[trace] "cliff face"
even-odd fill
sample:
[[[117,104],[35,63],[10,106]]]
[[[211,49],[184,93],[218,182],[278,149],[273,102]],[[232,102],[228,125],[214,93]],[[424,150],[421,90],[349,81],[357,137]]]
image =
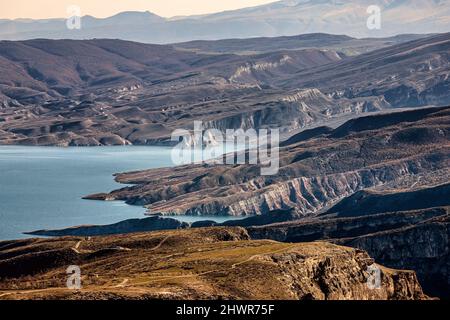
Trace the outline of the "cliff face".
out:
[[[366,250],[379,262],[394,268],[405,268],[414,270],[418,274],[420,281],[424,288],[425,292],[445,298],[450,298],[450,255],[449,251],[450,225],[450,213],[443,216],[424,221],[415,225],[397,229],[365,235],[353,238],[337,240],[336,243],[338,243]]]
[[[450,212],[448,207],[408,211],[390,212],[375,214],[366,214],[362,209],[359,216],[337,218],[332,214],[323,216],[307,221],[297,221],[258,227],[247,228],[253,239],[272,239],[285,242],[299,242],[323,240],[365,250],[378,262],[393,268],[410,269],[415,271],[426,293],[433,296],[448,298],[450,290],[449,273],[450,260],[449,253]],[[354,205],[357,212],[358,205]]]
[[[367,250],[377,261],[389,267],[416,270],[428,293],[445,298],[450,290],[448,279],[448,234],[447,221],[450,192],[449,184],[450,150],[449,137],[450,107],[421,109],[352,119],[334,130],[324,128],[301,133],[290,138],[280,149],[280,170],[278,175],[269,177],[260,176],[259,167],[249,165],[224,166],[207,164],[121,174],[116,177],[118,181],[136,185],[106,194],[93,196],[94,199],[116,199],[147,206],[151,211],[171,215],[195,214],[240,215],[256,215],[237,223],[243,226],[265,226],[248,228],[250,235],[257,239],[270,239],[286,242],[298,242],[326,240]],[[286,209],[294,209],[294,214],[272,216]],[[196,226],[207,226],[213,223],[204,222]]]
[[[261,215],[277,209],[285,209],[295,207],[303,216],[311,216],[320,210],[357,191],[375,187],[381,190],[399,185],[411,183],[418,187],[422,184],[436,184],[448,181],[449,153],[449,108],[430,108],[384,115],[365,117],[349,121],[336,129],[313,132],[304,140],[300,134],[291,138],[288,143],[284,143],[280,150],[280,170],[276,176],[260,176],[260,166],[250,165],[225,166],[209,164],[195,165],[122,174],[117,176],[117,181],[136,185],[106,194],[87,197],[94,199],[120,199],[132,204],[148,206],[151,212],[169,215],[200,214],[217,215]]]
[[[136,299],[270,299],[346,300],[350,299],[395,300],[426,299],[413,271],[392,270],[375,264],[366,252],[323,242],[295,244],[278,243],[273,241],[252,241],[243,228],[206,228],[89,238],[78,238],[40,239],[0,242],[0,298],[7,299],[103,299],[107,298]],[[70,265],[79,265],[82,275],[82,291],[69,290],[65,287],[67,275],[64,270]],[[367,284],[371,274],[369,266],[379,271],[379,281],[376,288]],[[31,275],[34,281],[28,281]]]

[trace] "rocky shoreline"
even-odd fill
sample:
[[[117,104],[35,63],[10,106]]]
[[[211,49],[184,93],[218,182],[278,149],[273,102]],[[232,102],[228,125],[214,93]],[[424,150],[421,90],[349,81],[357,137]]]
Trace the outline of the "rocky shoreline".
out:
[[[450,107],[419,109],[395,113],[367,116],[351,120],[326,133],[319,132],[315,135],[303,138],[304,132],[300,133],[280,148],[280,170],[277,176],[260,176],[258,166],[252,165],[221,166],[208,164],[190,165],[117,174],[116,181],[133,185],[105,194],[90,195],[85,198],[96,200],[121,200],[129,204],[146,206],[152,214],[160,214],[169,216],[186,215],[263,215],[271,211],[295,207],[301,215],[307,217],[359,191],[367,189],[382,190],[410,184],[417,188],[428,185],[437,185],[447,182],[449,164],[448,123]],[[422,137],[420,141],[415,141],[416,137]]]
[[[32,234],[67,236],[84,236],[164,229],[185,229],[194,233],[206,227],[244,226],[252,239],[269,239],[286,243],[301,243],[315,241],[326,241],[367,251],[377,262],[392,268],[414,270],[426,293],[432,296],[447,298],[450,291],[449,274],[449,209],[450,203],[449,172],[450,146],[449,141],[450,107],[413,110],[389,114],[367,116],[351,120],[335,129],[299,133],[282,145],[280,150],[281,164],[280,174],[269,178],[256,175],[253,167],[249,165],[230,166],[196,165],[117,174],[116,181],[134,185],[106,194],[98,194],[87,198],[98,200],[123,200],[130,204],[147,206],[153,212],[173,217],[154,217],[102,227],[83,227],[60,230],[41,231]],[[199,213],[230,215],[249,215],[246,219],[218,224],[211,221],[201,221],[191,224],[176,223],[176,215]]]

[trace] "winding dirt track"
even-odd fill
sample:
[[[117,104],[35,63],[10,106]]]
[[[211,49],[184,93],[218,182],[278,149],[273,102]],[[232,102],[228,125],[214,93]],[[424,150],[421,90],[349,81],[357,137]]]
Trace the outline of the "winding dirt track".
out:
[[[95,291],[108,290],[106,289],[132,288],[138,290],[136,286],[177,279],[197,277],[217,272],[223,271],[227,271],[230,269],[214,269],[207,271],[203,272],[184,275],[172,276],[132,283],[130,283],[130,278],[124,278],[122,282],[118,284],[114,285],[102,286],[95,288]],[[234,263],[231,267],[233,269],[241,265],[251,261],[259,256],[268,255],[285,251],[287,251],[296,246],[296,244],[290,244],[292,245],[268,252],[265,252],[253,255],[250,257],[238,263]],[[25,290],[13,291],[0,294],[0,298],[1,297],[14,294],[30,294],[51,291],[65,291],[70,289],[58,287],[56,288],[50,288],[29,290]],[[86,253],[88,250],[79,250],[82,240],[80,240],[71,249],[80,254]],[[169,235],[160,241],[154,248],[150,249],[150,251],[154,251],[160,248],[171,236]]]

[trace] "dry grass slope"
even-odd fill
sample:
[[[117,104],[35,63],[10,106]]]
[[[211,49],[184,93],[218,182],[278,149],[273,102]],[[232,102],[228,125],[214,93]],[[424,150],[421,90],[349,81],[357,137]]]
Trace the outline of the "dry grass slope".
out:
[[[374,262],[364,251],[339,246],[323,242],[297,244],[283,243],[267,240],[253,242],[243,228],[207,228],[88,238],[31,239],[18,241],[0,242],[0,299],[225,299],[421,299],[425,298],[413,272],[392,270],[382,267],[382,288],[378,290],[367,290],[367,267]],[[70,291],[65,286],[67,277],[66,268],[74,264],[80,266],[82,275],[82,291]]]

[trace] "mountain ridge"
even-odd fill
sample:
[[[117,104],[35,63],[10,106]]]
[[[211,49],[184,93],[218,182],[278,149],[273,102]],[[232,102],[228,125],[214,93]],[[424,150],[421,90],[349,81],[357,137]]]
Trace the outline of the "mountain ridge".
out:
[[[414,272],[390,269],[377,264],[364,251],[322,242],[297,244],[286,244],[273,241],[252,241],[245,229],[228,227],[169,231],[105,237],[81,238],[36,239],[0,242],[0,299],[74,299],[78,300],[127,299],[144,299],[209,300],[213,299],[248,300],[335,300],[354,299],[377,300],[425,300],[430,299],[423,292]],[[68,265],[77,265],[83,269],[83,290],[74,293],[66,287],[66,273],[60,271]],[[369,266],[377,268],[382,276],[379,289],[368,291]],[[32,275],[36,281],[26,281]]]
[[[382,112],[392,108],[450,105],[449,87],[450,37],[449,33],[388,45],[378,49],[379,43],[373,45],[371,51],[350,57],[335,47],[305,48],[299,43],[300,49],[262,52],[251,54],[221,53],[206,53],[180,49],[170,45],[157,45],[107,39],[85,40],[54,40],[0,41],[0,116],[0,143],[30,145],[122,145],[126,144],[147,145],[170,145],[170,134],[177,128],[192,129],[193,119],[203,119],[204,129],[240,129],[276,127],[285,135],[301,129],[348,119],[363,112]],[[271,39],[258,48],[262,51],[281,39]],[[351,46],[360,46],[359,42],[353,40]]]
[[[169,19],[160,17],[150,12],[127,12],[122,17],[120,13],[111,17],[99,19],[88,16],[83,17],[87,24],[79,30],[67,30],[63,19],[23,20],[8,20],[0,21],[0,39],[9,40],[23,40],[35,38],[71,39],[116,38],[151,43],[171,43],[195,40],[214,40],[230,38],[244,38],[266,36],[287,36],[302,33],[315,33],[319,32],[345,34],[359,38],[392,36],[403,33],[437,33],[450,31],[450,21],[445,17],[449,15],[450,6],[448,1],[431,2],[423,0],[396,1],[387,3],[380,0],[354,0],[350,1],[300,1],[296,2],[280,1],[259,6],[197,16],[180,17]],[[381,30],[369,30],[366,26],[366,21],[369,16],[365,10],[371,5],[378,5],[382,10],[383,24]],[[129,31],[116,27],[127,23]],[[120,22],[120,18],[133,23]]]

